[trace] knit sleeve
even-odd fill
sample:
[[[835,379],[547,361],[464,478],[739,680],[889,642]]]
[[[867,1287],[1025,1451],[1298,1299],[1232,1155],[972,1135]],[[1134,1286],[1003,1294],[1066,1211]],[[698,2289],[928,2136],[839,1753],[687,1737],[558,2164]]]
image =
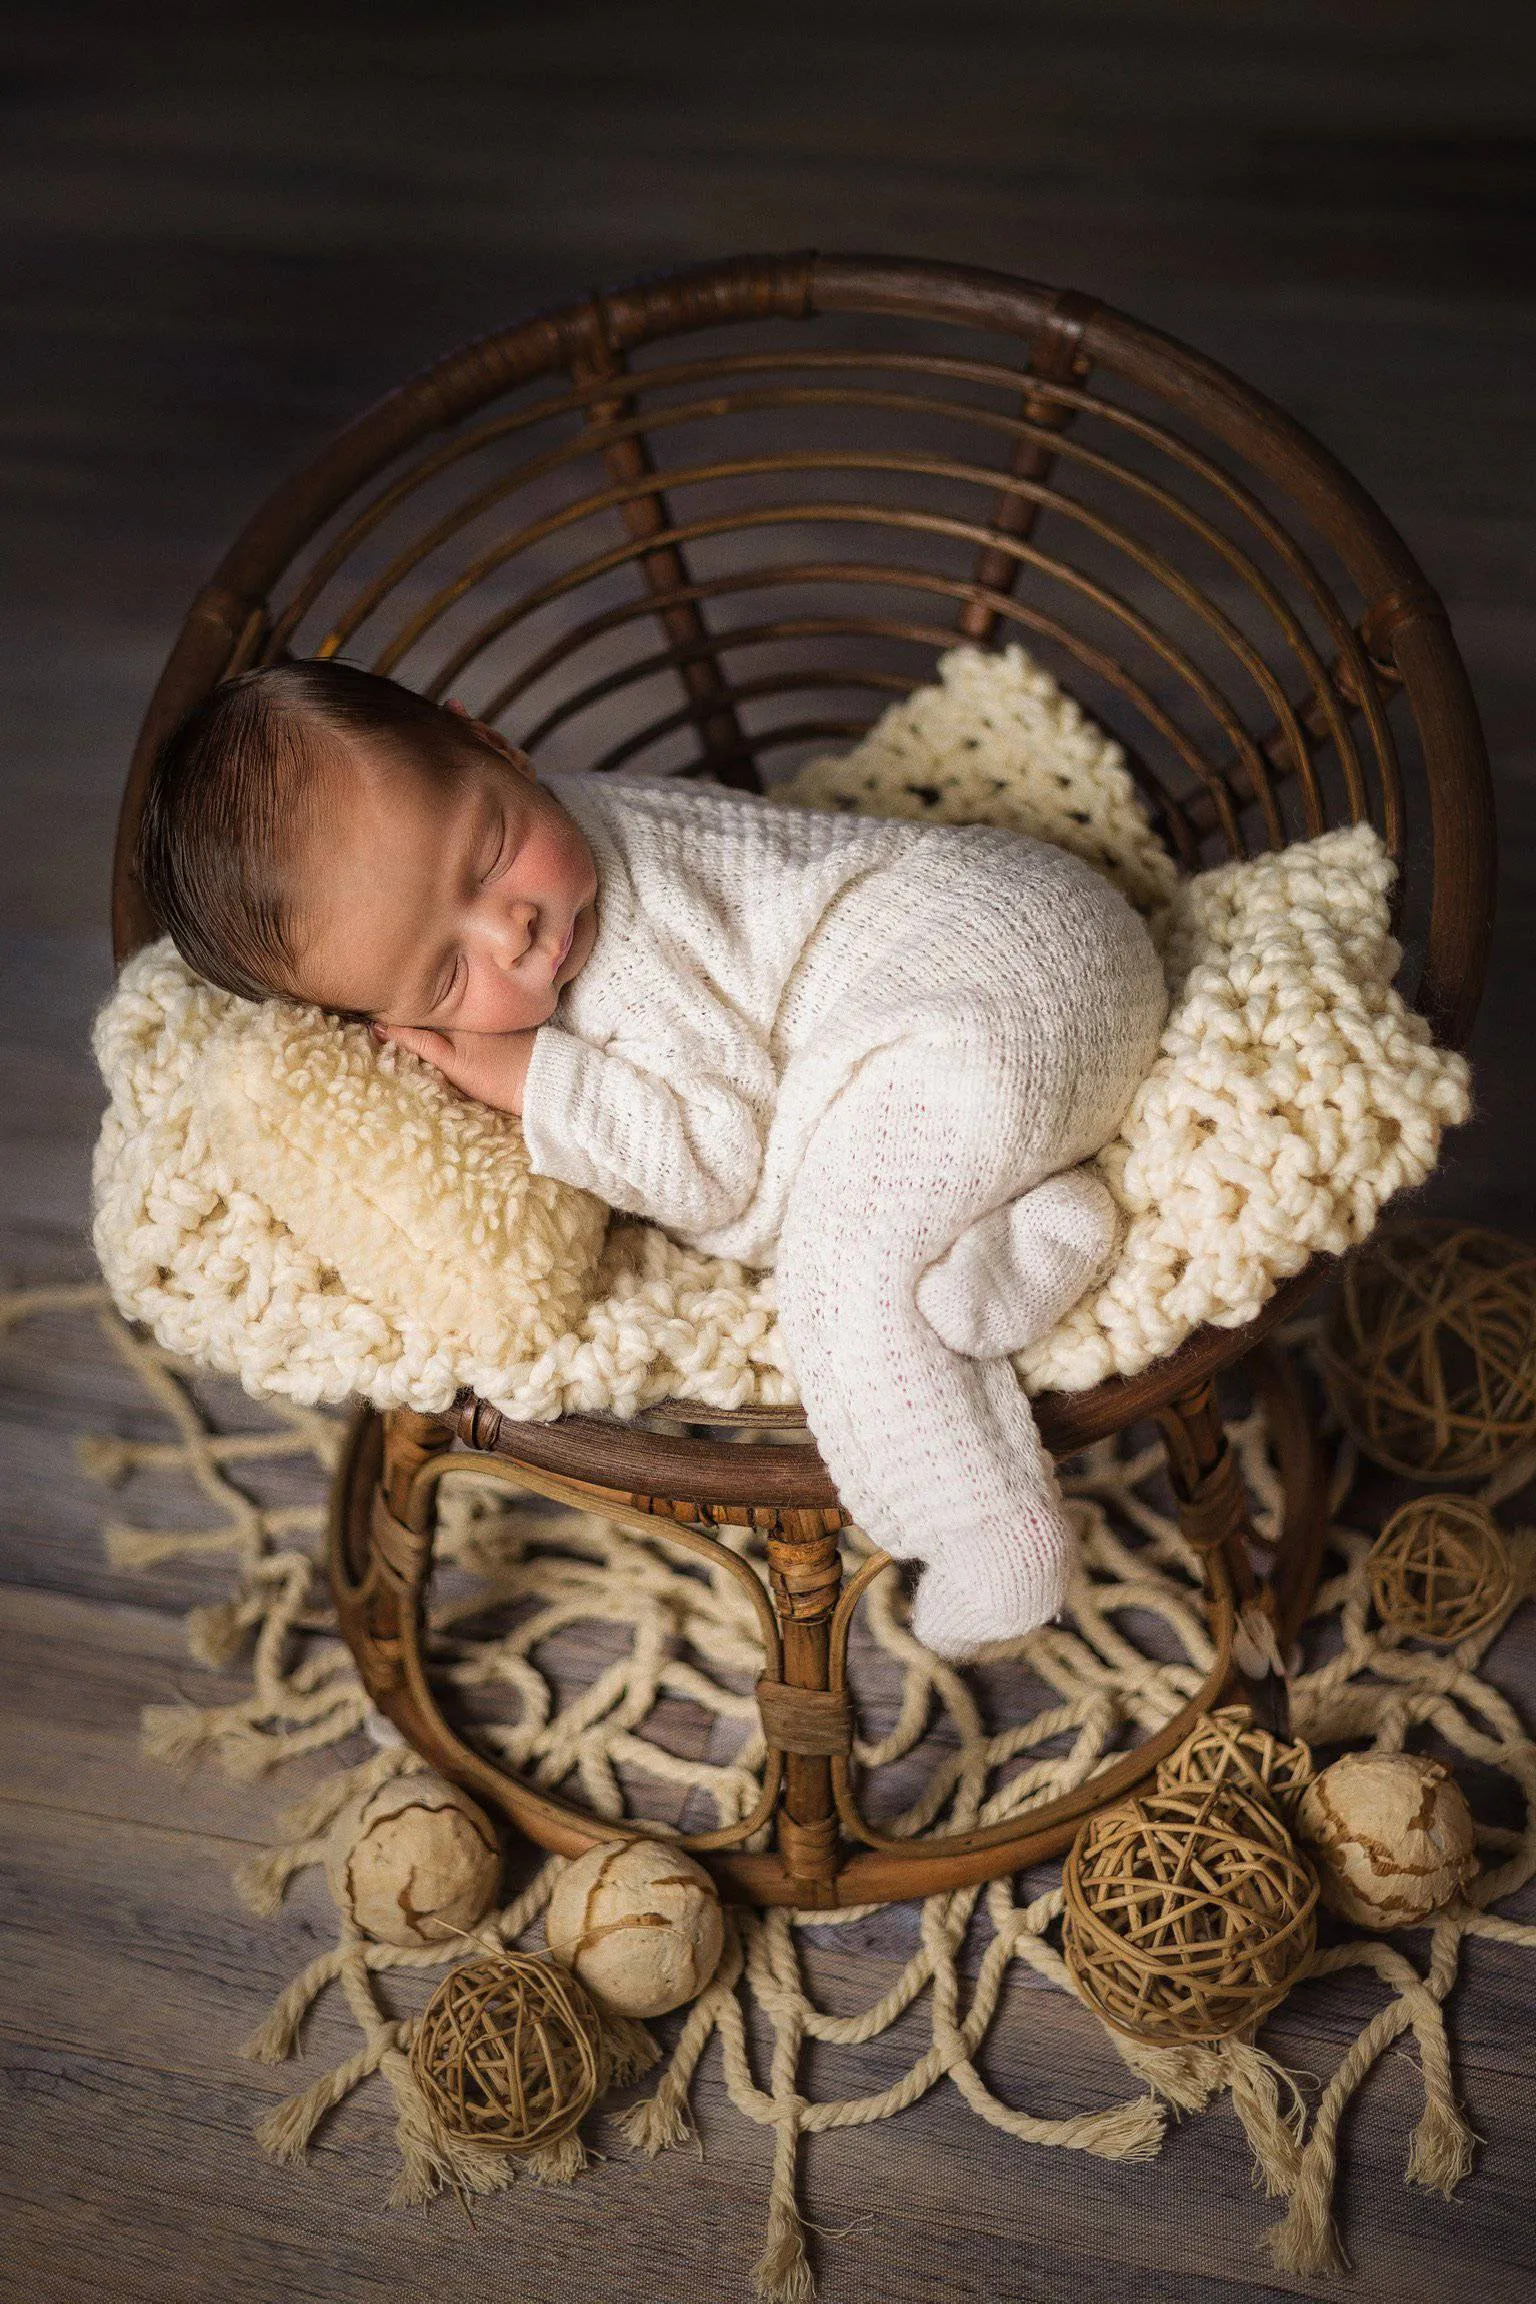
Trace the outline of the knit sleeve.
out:
[[[643,1062],[600,1049],[559,1027],[547,1024],[537,1030],[523,1091],[522,1126],[533,1169],[592,1191],[610,1205],[666,1226],[705,1231],[730,1221],[746,1206],[757,1186],[763,1146],[752,1108],[726,1081],[707,1075],[662,1077]]]

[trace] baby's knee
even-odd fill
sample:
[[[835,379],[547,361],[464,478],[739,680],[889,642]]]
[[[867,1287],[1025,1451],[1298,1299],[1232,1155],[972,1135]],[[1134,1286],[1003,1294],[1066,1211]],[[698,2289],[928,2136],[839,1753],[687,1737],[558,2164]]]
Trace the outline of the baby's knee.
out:
[[[926,1321],[950,1350],[987,1360],[1024,1350],[1054,1327],[1112,1260],[1119,1238],[1118,1212],[1107,1188],[1090,1170],[1078,1168],[1052,1178],[978,1220],[917,1279],[916,1302]]]

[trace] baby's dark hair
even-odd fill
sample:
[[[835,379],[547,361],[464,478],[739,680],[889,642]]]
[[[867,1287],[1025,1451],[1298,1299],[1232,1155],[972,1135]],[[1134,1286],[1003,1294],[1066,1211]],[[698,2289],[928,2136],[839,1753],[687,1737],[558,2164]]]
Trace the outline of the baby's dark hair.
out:
[[[339,748],[351,741],[402,758],[447,789],[463,774],[475,741],[458,715],[392,680],[334,660],[304,660],[243,673],[219,685],[165,740],[153,762],[139,822],[136,863],[145,899],[191,969],[210,982],[247,999],[295,995],[300,918],[294,894],[294,864]]]

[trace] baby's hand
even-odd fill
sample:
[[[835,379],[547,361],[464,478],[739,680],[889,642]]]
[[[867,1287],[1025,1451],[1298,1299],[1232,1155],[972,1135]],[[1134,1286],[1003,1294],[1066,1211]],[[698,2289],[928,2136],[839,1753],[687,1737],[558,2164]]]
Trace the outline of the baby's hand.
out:
[[[537,1028],[500,1034],[476,1034],[374,1024],[370,1028],[379,1041],[396,1043],[435,1066],[451,1084],[466,1095],[503,1112],[521,1116],[523,1089]]]

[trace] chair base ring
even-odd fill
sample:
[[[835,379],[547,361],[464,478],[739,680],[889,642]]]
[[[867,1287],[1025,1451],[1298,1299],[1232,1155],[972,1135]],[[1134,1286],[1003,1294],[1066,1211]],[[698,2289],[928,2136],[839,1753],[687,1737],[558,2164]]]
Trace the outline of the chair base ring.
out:
[[[762,1798],[752,1817],[728,1831],[683,1838],[727,1900],[814,1910],[919,1897],[1014,1872],[1065,1850],[1085,1816],[1134,1790],[1212,1707],[1247,1692],[1230,1654],[1238,1608],[1261,1605],[1271,1617],[1282,1656],[1295,1638],[1317,1580],[1325,1529],[1323,1467],[1311,1417],[1288,1362],[1261,1343],[1244,1364],[1271,1420],[1283,1493],[1283,1523],[1267,1583],[1256,1585],[1249,1551],[1250,1527],[1209,1381],[1171,1403],[1161,1417],[1185,1530],[1203,1557],[1216,1658],[1203,1686],[1164,1729],[1114,1760],[1076,1792],[1001,1825],[903,1842],[863,1826],[852,1797],[849,1758],[836,1723],[846,1717],[845,1654],[852,1608],[881,1558],[842,1590],[836,1514],[821,1508],[760,1507],[638,1496],[454,1444],[454,1425],[407,1411],[361,1411],[353,1425],[332,1492],[328,1558],[339,1624],[371,1698],[419,1755],[542,1847],[572,1857],[599,1842],[647,1835],[644,1819],[614,1821],[538,1789],[469,1746],[445,1720],[423,1668],[423,1627],[437,1484],[444,1471],[474,1468],[485,1476],[595,1510],[713,1558],[752,1584],[767,1652],[760,1699],[770,1748]],[[767,1529],[771,1600],[751,1567],[707,1532],[708,1520],[756,1520]],[[774,1818],[777,1846],[753,1851],[738,1844]]]

